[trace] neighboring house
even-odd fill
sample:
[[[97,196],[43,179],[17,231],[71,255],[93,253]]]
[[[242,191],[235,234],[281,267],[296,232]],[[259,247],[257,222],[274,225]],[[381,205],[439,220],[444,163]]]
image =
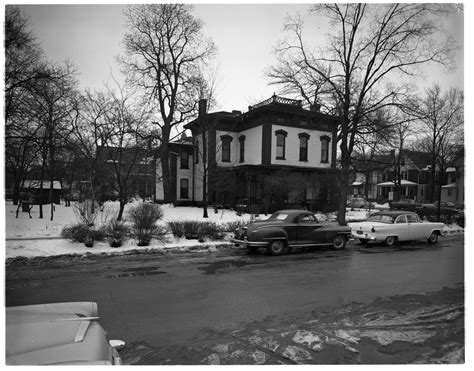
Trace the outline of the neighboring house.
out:
[[[358,159],[354,160],[353,169],[349,185],[351,190],[349,195],[381,200],[389,200],[393,199],[396,188],[394,182],[396,175],[394,168],[394,164],[396,160],[394,150],[384,154],[373,156],[371,160]],[[400,197],[414,199],[419,202],[428,202],[432,199],[429,186],[431,175],[430,154],[424,152],[408,150],[403,150],[401,154],[400,165],[401,184]],[[436,181],[438,181],[439,173],[437,169],[435,173]]]
[[[360,158],[353,160],[352,171],[350,177],[348,198],[357,197],[363,197],[372,200],[377,199],[378,195],[378,184],[383,182],[384,178],[384,174],[393,162],[393,156],[390,154],[377,154],[364,159]]]
[[[172,183],[176,185],[175,202],[201,203],[203,199],[204,172],[207,173],[208,203],[213,204],[221,204],[225,206],[234,206],[238,204],[252,205],[267,212],[281,205],[278,192],[287,189],[284,199],[285,205],[295,205],[321,210],[335,205],[337,201],[336,178],[336,150],[338,117],[320,113],[318,106],[312,106],[309,110],[302,107],[301,101],[275,96],[254,106],[250,106],[248,112],[242,113],[238,111],[227,112],[223,111],[205,114],[188,123],[185,127],[192,132],[192,145],[189,138],[171,144],[175,147],[176,159],[172,155],[170,159],[171,170],[176,162],[175,178]],[[163,194],[161,181],[158,177],[156,194],[158,201]],[[182,156],[186,156],[190,169],[181,169]],[[207,160],[205,165],[202,160],[204,153]],[[159,165],[156,172],[161,173]]]
[[[43,180],[43,183],[39,180],[25,180],[22,184],[20,191],[24,194],[23,198],[24,197],[28,196],[28,198],[32,203],[37,204],[41,203],[46,204],[50,202],[50,194],[51,182],[48,180]],[[60,181],[53,181],[53,188],[52,201],[56,204],[60,204],[61,193],[62,189]]]
[[[140,147],[123,148],[107,146],[99,147],[99,162],[101,166],[102,173],[99,185],[93,185],[98,188],[94,191],[100,193],[100,198],[111,199],[117,198],[118,194],[118,174],[120,174],[123,189],[125,193],[126,197],[135,197],[155,199],[155,189],[156,165],[154,155],[154,150]],[[85,192],[82,188],[80,192]]]
[[[442,185],[441,198],[442,201],[447,201],[452,202],[459,206],[464,206],[465,201],[464,198],[464,154],[462,151],[456,160],[446,169],[447,180],[447,184],[443,186]]]

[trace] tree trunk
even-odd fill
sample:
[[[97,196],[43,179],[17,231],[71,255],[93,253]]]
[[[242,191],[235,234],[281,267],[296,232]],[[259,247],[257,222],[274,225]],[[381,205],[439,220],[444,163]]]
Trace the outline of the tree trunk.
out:
[[[171,177],[170,171],[169,160],[169,151],[168,142],[163,139],[160,149],[160,153],[159,154],[161,163],[162,175],[163,185],[164,203],[169,203],[173,201],[171,195],[171,181],[170,177]]]
[[[343,150],[342,153],[341,164],[342,162],[342,172],[340,182],[339,202],[338,207],[338,219],[337,217],[338,223],[342,226],[347,224],[345,219],[347,198],[349,185],[350,173],[350,159],[347,150]]]

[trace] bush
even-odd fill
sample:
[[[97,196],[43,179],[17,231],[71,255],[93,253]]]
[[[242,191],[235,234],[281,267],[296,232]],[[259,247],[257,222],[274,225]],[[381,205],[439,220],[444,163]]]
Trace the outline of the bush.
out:
[[[161,208],[159,205],[148,203],[139,203],[139,204],[130,208],[128,212],[128,218],[132,224],[132,232],[134,236],[138,241],[138,246],[148,246],[153,236],[157,235],[158,229],[156,222],[164,216]]]
[[[118,247],[122,246],[124,242],[128,239],[130,232],[130,228],[121,221],[114,220],[110,220],[103,228],[103,232],[105,236],[105,240],[108,242],[111,247]]]
[[[248,224],[248,221],[238,220],[236,221],[228,222],[223,228],[224,231],[229,232],[233,232],[238,228],[240,228]]]
[[[168,225],[172,233],[175,237],[180,238],[184,237],[188,239],[197,239],[202,241],[206,238],[216,240],[221,240],[224,236],[225,228],[213,222],[205,221],[207,222],[191,221],[169,221]]]
[[[78,223],[70,226],[66,226],[62,229],[61,234],[62,237],[73,242],[84,243],[86,239],[92,235],[94,231],[89,225],[82,223]]]

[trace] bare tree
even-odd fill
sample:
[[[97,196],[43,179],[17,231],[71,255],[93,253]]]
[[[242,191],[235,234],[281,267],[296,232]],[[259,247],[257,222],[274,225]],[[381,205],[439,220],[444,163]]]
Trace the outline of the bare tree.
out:
[[[431,201],[433,202],[437,194],[437,200],[440,202],[442,182],[442,176],[451,160],[455,158],[464,144],[464,95],[462,90],[455,88],[450,89],[449,91],[443,92],[438,84],[426,90],[426,96],[412,113],[420,120],[425,136],[420,141],[419,145],[430,153],[431,165],[431,175],[430,179]],[[439,172],[437,188],[436,187],[436,171]],[[440,209],[438,206],[438,220]]]
[[[77,82],[75,78],[75,69],[67,63],[63,66],[50,65],[44,73],[47,77],[40,80],[32,87],[31,98],[30,113],[35,119],[40,127],[38,131],[38,142],[42,156],[40,187],[40,192],[43,189],[44,171],[47,167],[49,174],[50,187],[49,192],[49,201],[51,205],[50,219],[53,220],[54,213],[53,194],[54,181],[56,180],[56,162],[57,152],[62,149],[71,131],[71,118],[75,111],[75,103]],[[42,218],[42,201],[40,196],[40,218]]]
[[[140,170],[140,163],[146,153],[147,149],[142,147],[144,133],[149,116],[148,110],[139,102],[133,100],[133,94],[128,94],[122,89],[117,93],[109,89],[108,96],[110,107],[105,113],[103,133],[108,133],[101,138],[103,141],[98,151],[101,151],[101,159],[104,169],[109,172],[114,182],[118,195],[120,206],[117,218],[119,222],[122,218],[125,206],[128,200],[132,195],[133,188],[131,183]]]
[[[403,89],[392,81],[416,73],[418,67],[428,62],[448,63],[455,44],[441,35],[436,26],[436,16],[447,9],[436,5],[428,4],[387,4],[372,5],[351,3],[351,4],[317,4],[311,9],[312,14],[322,16],[329,20],[332,28],[327,48],[314,51],[306,43],[303,36],[303,20],[299,17],[289,19],[284,28],[294,37],[283,41],[277,48],[278,63],[267,72],[274,84],[282,85],[284,90],[300,96],[309,103],[315,91],[318,100],[333,113],[340,115],[339,140],[341,156],[341,176],[338,220],[340,224],[345,224],[345,210],[352,153],[358,136],[366,116],[392,103],[397,94]]]
[[[169,202],[171,198],[171,181],[169,165],[169,143],[173,130],[180,132],[180,125],[196,112],[196,103],[199,98],[199,87],[200,79],[196,80],[196,76],[200,76],[200,69],[215,52],[215,47],[213,42],[202,34],[202,22],[191,15],[192,7],[188,5],[178,4],[147,4],[130,6],[125,10],[125,15],[129,32],[125,34],[123,41],[126,57],[120,59],[127,76],[127,82],[132,85],[141,88],[144,95],[148,97],[151,105],[156,108],[158,118],[156,122],[161,136],[159,154],[162,171],[164,196],[165,202]]]

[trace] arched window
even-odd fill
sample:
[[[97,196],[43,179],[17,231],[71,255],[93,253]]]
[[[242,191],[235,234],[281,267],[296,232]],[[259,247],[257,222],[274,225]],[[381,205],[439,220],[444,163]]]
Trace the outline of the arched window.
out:
[[[328,163],[329,161],[329,147],[330,137],[325,135],[320,137],[321,143],[321,163]]]
[[[195,141],[194,152],[194,163],[197,164],[199,163],[199,141],[197,140]]]
[[[276,140],[276,159],[280,159],[284,160],[285,159],[285,155],[286,139],[288,133],[286,131],[282,130],[277,130],[276,132],[275,130]]]
[[[239,138],[239,162],[244,162],[245,160],[245,135],[241,135]]]
[[[231,143],[233,139],[231,136],[227,135],[222,135],[224,136],[221,136],[222,147],[222,151],[221,152],[222,156],[221,161],[224,162],[230,162],[231,160]]]
[[[300,143],[299,154],[299,161],[308,161],[308,144],[310,136],[309,134],[305,133],[301,133],[297,136],[299,136]]]

